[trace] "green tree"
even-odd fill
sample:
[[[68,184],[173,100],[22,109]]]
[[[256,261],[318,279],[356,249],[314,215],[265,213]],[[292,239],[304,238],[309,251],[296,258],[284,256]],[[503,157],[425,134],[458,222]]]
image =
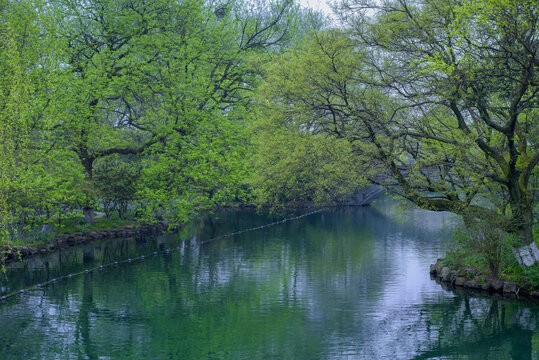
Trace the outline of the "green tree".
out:
[[[53,4],[57,17],[59,38],[63,39],[65,66],[63,72],[66,96],[64,120],[58,132],[69,150],[77,155],[86,177],[87,187],[85,207],[90,218],[95,202],[95,194],[90,191],[96,161],[115,155],[136,157],[146,165],[138,195],[146,205],[146,216],[151,219],[153,210],[159,209],[177,222],[203,208],[235,199],[240,192],[239,185],[245,174],[245,155],[247,141],[242,127],[248,111],[251,93],[258,74],[249,60],[269,51],[275,51],[292,38],[299,15],[291,0],[249,6],[245,3],[185,1],[173,3],[163,1],[143,2],[132,0],[92,0],[82,7],[77,3],[65,0],[55,0]]]
[[[361,1],[352,1],[345,3],[351,8],[352,32],[360,37],[360,43],[369,53],[368,64],[379,73],[372,82],[388,91],[410,109],[401,124],[381,127],[382,136],[375,135],[372,142],[381,146],[381,137],[402,141],[411,150],[416,143],[419,150],[406,151],[409,159],[414,159],[416,180],[407,180],[398,166],[410,166],[395,160],[388,161],[390,170],[401,186],[405,196],[424,207],[457,212],[469,217],[482,217],[509,232],[517,232],[526,244],[532,242],[533,201],[536,189],[532,189],[530,179],[539,160],[537,145],[537,115],[539,82],[537,78],[539,38],[538,27],[539,8],[534,1],[473,0],[462,2],[423,1],[416,2],[390,1],[379,4]],[[476,194],[491,193],[490,205],[479,206]],[[435,200],[420,193],[426,190],[444,194]],[[437,169],[436,173],[419,171],[426,168]],[[432,153],[440,154],[433,159]],[[389,153],[385,149],[380,155]],[[430,184],[437,185],[429,190]]]
[[[459,213],[470,223],[486,220],[505,231],[519,234],[525,244],[534,241],[531,231],[535,191],[531,184],[539,157],[536,144],[538,127],[537,114],[539,82],[536,76],[538,40],[537,23],[538,9],[534,2],[469,1],[465,2],[419,1],[409,2],[403,0],[379,2],[348,1],[343,8],[343,20],[348,21],[349,27],[318,34],[298,50],[282,56],[269,70],[260,92],[272,103],[285,109],[282,113],[285,121],[327,136],[348,139],[368,162],[364,172],[371,182],[381,184],[426,209]]]
[[[144,218],[151,219],[157,210],[174,222],[184,221],[201,209],[244,198],[249,143],[244,124],[252,109],[252,91],[259,78],[259,68],[271,58],[267,54],[279,52],[293,43],[300,32],[320,24],[320,20],[315,14],[303,12],[292,0],[265,2],[202,1],[188,0],[178,2],[125,0],[90,0],[83,4],[69,0],[17,0],[0,3],[0,41],[4,50],[0,54],[0,133],[3,149],[0,162],[0,208],[4,233],[13,235],[15,229],[72,216],[82,210],[91,223],[94,209],[106,193],[100,166],[107,163],[130,164],[138,168],[144,166],[139,182],[116,184],[115,193],[127,192],[145,206]]]
[[[80,184],[80,171],[67,151],[61,147],[55,147],[58,139],[52,136],[50,130],[58,126],[58,109],[54,100],[59,92],[59,86],[54,75],[62,65],[54,53],[59,49],[44,24],[50,20],[42,3],[35,1],[17,1],[0,3],[0,41],[3,50],[0,54],[0,141],[2,149],[0,156],[0,208],[2,224],[2,243],[10,241],[19,236],[20,231],[31,224],[30,218],[39,217],[41,222],[46,222],[70,212],[63,207],[69,203],[71,210],[75,202]]]
[[[253,151],[251,157],[252,173],[249,180],[254,202],[259,206],[284,207],[311,204],[319,205],[338,204],[366,184],[362,164],[353,145],[349,141],[314,133],[293,124],[282,123],[284,109],[280,105],[270,106],[266,104],[258,115],[252,130]]]
[[[134,162],[122,161],[111,156],[100,161],[96,164],[95,173],[93,179],[97,192],[105,213],[109,219],[115,209],[120,219],[127,219],[129,205],[133,203],[137,198],[136,194],[139,189],[140,175],[141,172],[140,165]]]

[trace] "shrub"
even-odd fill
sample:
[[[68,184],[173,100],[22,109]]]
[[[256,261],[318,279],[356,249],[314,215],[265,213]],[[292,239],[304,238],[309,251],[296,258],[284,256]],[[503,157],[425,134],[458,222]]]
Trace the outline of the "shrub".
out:
[[[524,269],[524,274],[526,277],[530,285],[530,289],[535,291],[539,289],[539,266],[538,264],[534,264],[533,266]]]
[[[108,219],[115,209],[118,213],[119,218],[124,219],[126,218],[128,208],[130,203],[136,199],[136,195],[140,178],[140,168],[130,163],[112,159],[114,160],[103,161],[96,169],[93,180],[102,202],[105,213]]]
[[[464,231],[456,231],[454,237],[456,241],[454,250],[450,251],[448,257],[449,261],[455,264],[457,269],[463,269],[467,266],[474,267],[482,272],[487,273],[495,277],[499,275],[501,270],[507,269],[515,262],[512,253],[511,248],[514,241],[509,235],[504,233],[485,221],[476,223],[469,227]]]

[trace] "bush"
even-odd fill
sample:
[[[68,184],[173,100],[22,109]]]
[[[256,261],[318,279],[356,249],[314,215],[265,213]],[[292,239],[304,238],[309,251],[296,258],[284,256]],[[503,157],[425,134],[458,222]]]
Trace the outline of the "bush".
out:
[[[455,246],[448,254],[446,262],[454,268],[463,270],[467,267],[472,267],[483,273],[488,274],[497,278],[501,271],[510,269],[514,265],[515,261],[512,253],[512,247],[514,240],[510,235],[504,233],[485,221],[473,225],[464,231],[456,231],[454,237],[456,241]]]
[[[130,163],[112,159],[100,163],[95,172],[93,180],[102,202],[105,215],[109,218],[114,210],[116,210],[120,219],[126,218],[128,208],[130,203],[135,200],[140,178],[140,168]]]
[[[530,290],[534,290],[534,291],[539,289],[539,266],[538,264],[534,264],[534,265],[528,268],[524,269],[524,274],[526,277],[530,285]]]

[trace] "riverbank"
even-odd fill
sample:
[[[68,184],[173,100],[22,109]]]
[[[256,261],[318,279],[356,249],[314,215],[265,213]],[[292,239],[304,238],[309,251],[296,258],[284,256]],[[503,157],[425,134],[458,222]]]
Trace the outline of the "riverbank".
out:
[[[135,223],[110,229],[83,231],[65,234],[58,234],[51,241],[47,242],[41,246],[15,246],[5,245],[0,247],[0,262],[6,265],[11,263],[29,258],[37,255],[44,254],[64,248],[85,244],[93,241],[117,238],[124,238],[153,235],[163,233],[169,229],[167,224],[160,222],[158,223]],[[175,227],[170,230],[179,231],[184,225],[182,224]]]
[[[436,263],[431,265],[430,270],[431,277],[447,288],[454,290],[465,289],[463,290],[480,291],[492,294],[498,294],[506,296],[510,296],[530,298],[535,300],[539,300],[539,291],[533,290],[528,286],[516,283],[516,282],[478,275],[470,268],[464,273],[451,269],[443,264],[444,259],[438,259]]]

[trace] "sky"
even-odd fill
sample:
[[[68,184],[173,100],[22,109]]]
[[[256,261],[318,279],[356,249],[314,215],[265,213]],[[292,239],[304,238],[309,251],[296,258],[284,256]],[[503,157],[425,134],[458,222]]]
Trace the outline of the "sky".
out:
[[[298,2],[303,6],[310,7],[316,10],[320,10],[325,13],[329,15],[332,14],[331,8],[330,8],[329,4],[330,0],[299,0]]]

